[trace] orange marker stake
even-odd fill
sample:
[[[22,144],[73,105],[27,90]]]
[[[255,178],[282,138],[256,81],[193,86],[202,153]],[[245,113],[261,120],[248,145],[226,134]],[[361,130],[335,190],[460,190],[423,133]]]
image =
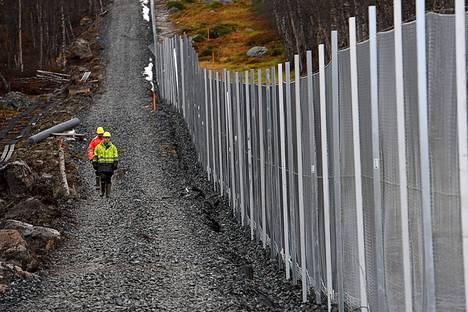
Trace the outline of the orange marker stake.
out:
[[[153,112],[157,111],[156,110],[156,97],[154,91],[153,93]]]

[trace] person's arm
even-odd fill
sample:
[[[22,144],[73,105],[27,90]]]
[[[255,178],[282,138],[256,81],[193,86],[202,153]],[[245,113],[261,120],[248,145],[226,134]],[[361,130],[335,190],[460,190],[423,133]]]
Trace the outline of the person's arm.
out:
[[[97,147],[95,148],[94,148],[92,161],[93,163],[93,167],[96,169],[97,168],[99,156],[98,155],[98,147]]]
[[[88,158],[91,162],[93,160],[94,156],[94,151],[95,147],[96,147],[94,143],[95,143],[95,142],[94,138],[89,144],[87,152]]]
[[[116,147],[114,145],[114,155],[113,170],[116,170],[118,166],[118,162],[119,160],[118,155],[118,151]]]

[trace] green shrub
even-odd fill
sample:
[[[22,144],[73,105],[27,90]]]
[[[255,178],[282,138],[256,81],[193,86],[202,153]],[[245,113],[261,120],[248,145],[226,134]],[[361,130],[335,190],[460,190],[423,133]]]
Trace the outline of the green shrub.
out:
[[[178,11],[184,10],[185,8],[184,4],[182,2],[178,1],[169,1],[167,4],[167,8],[170,9],[174,9]]]
[[[218,1],[215,1],[213,2],[209,4],[208,3],[208,8],[213,10],[217,9],[223,5]]]
[[[206,57],[210,56],[211,57],[213,51],[213,47],[208,47],[203,50],[201,52],[200,50],[199,57]]]
[[[228,34],[233,32],[236,28],[236,25],[228,24],[216,24],[210,31],[210,38],[217,38]]]
[[[195,35],[192,38],[193,41],[196,42],[201,42],[207,39],[206,35],[204,35],[199,33]]]

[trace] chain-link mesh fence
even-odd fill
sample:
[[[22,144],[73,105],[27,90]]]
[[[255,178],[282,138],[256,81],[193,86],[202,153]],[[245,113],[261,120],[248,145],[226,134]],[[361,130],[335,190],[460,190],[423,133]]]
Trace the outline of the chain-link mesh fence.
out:
[[[320,302],[322,294],[327,295],[327,270],[331,270],[332,300],[342,307],[358,307],[362,305],[364,290],[369,311],[403,311],[405,307],[405,291],[404,268],[408,264],[411,274],[411,310],[425,311],[424,295],[428,282],[425,278],[425,260],[421,191],[421,176],[416,23],[403,24],[403,60],[406,163],[409,222],[410,263],[403,263],[403,245],[401,201],[398,150],[395,43],[394,30],[377,34],[378,140],[380,148],[377,158],[373,151],[370,44],[368,40],[357,45],[357,77],[359,120],[360,159],[356,159],[354,132],[357,120],[353,120],[352,74],[350,49],[340,50],[324,69],[326,115],[321,112],[320,76],[311,72],[311,61],[308,57],[307,76],[296,80],[292,76],[289,63],[284,64],[282,73],[275,67],[264,69],[262,74],[254,71],[238,72],[215,72],[199,68],[197,56],[188,37],[173,37],[156,44],[156,78],[160,95],[184,114],[202,165],[216,188],[229,197],[236,218],[253,232],[252,238],[261,241],[270,248],[272,258],[277,258],[290,273],[293,281],[305,278]],[[426,17],[429,146],[435,302],[438,311],[466,311],[465,298],[459,178],[455,62],[455,16],[428,13]],[[330,217],[331,267],[327,267],[325,209]],[[330,207],[324,206],[324,182],[329,184]],[[326,153],[328,164],[328,176],[324,178],[322,153]],[[375,169],[380,173],[379,196],[375,192]],[[322,143],[321,126],[326,120],[327,144]],[[357,180],[362,186],[362,204],[357,201]],[[365,263],[359,260],[360,243],[365,248]],[[359,228],[358,209],[363,211],[363,229]],[[361,165],[361,180],[356,179],[356,163]],[[381,220],[376,217],[376,200],[381,206]],[[298,174],[303,176],[303,190],[299,189]],[[365,289],[359,276],[365,271]],[[301,269],[305,264],[307,277],[301,276]],[[299,199],[304,198],[303,218]],[[305,250],[301,250],[300,240],[305,239]],[[384,301],[379,304],[379,292],[384,294]],[[358,233],[363,230],[364,240],[360,242]],[[333,80],[333,69],[337,69],[337,81]],[[298,164],[299,152],[302,156],[302,169]],[[381,252],[376,246],[380,239],[383,247]],[[377,261],[379,255],[383,258],[383,268]],[[305,230],[305,237],[301,237],[301,223]],[[300,262],[304,252],[306,263]],[[384,280],[379,282],[380,272]]]

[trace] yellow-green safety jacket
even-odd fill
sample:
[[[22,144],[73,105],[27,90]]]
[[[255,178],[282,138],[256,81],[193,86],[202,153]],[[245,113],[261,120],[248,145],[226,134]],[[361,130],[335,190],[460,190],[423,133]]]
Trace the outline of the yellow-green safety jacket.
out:
[[[94,150],[93,162],[98,172],[113,172],[117,168],[118,160],[118,153],[117,149],[114,144],[110,142],[106,143],[102,142],[98,144]]]

